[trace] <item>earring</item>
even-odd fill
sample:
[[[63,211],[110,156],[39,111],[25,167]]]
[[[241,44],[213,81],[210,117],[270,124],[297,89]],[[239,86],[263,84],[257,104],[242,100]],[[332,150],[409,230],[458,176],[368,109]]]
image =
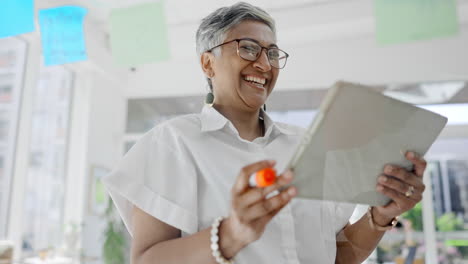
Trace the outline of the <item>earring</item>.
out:
[[[214,95],[211,91],[206,95],[205,100],[205,105],[210,106],[208,107],[212,107],[214,102]]]

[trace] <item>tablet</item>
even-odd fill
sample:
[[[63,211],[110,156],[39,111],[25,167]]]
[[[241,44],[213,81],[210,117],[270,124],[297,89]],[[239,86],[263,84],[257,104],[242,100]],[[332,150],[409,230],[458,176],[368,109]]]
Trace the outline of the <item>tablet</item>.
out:
[[[298,189],[298,198],[335,201],[379,206],[387,204],[391,199],[376,191],[377,177],[383,173],[384,164],[392,164],[412,169],[412,165],[404,156],[405,151],[414,151],[420,154],[424,155],[443,129],[447,122],[447,118],[440,115],[407,103],[386,96],[367,86],[344,82],[337,82],[327,93],[320,106],[318,113],[304,135],[288,165],[295,172],[295,178],[292,184]]]

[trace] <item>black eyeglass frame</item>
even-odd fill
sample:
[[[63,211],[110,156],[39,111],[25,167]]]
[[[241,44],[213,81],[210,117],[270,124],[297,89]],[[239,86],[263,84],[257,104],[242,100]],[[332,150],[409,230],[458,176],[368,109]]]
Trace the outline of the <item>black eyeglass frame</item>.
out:
[[[245,60],[250,61],[251,61],[240,56],[239,49],[239,45],[240,41],[245,40],[251,41],[255,43],[259,46],[260,46],[261,50],[258,54],[259,54],[254,61],[258,60],[258,59],[261,55],[264,48],[266,51],[266,55],[267,55],[270,66],[275,68],[278,69],[283,69],[286,65],[287,61],[289,57],[289,54],[282,50],[277,47],[270,47],[272,48],[263,47],[257,40],[249,38],[242,38],[238,39],[234,39],[223,43],[213,47],[207,50],[206,52],[210,52],[214,49],[227,44],[231,43],[235,41],[237,42],[237,53],[239,57]],[[284,64],[281,68],[273,66],[270,61],[270,59],[268,51],[273,49],[278,50],[282,52],[286,55],[285,63]]]

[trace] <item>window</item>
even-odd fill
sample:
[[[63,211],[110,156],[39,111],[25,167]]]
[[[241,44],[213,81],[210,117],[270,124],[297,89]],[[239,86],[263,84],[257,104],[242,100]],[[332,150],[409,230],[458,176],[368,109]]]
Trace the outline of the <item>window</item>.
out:
[[[420,263],[428,254],[427,248],[437,249],[433,258],[425,258],[434,263],[455,263],[461,259],[468,259],[468,108],[468,104],[463,103],[455,104],[421,105],[419,106],[448,117],[448,126],[445,131],[449,138],[441,138],[436,141],[426,155],[428,166],[426,172],[427,177],[431,179],[432,195],[429,206],[424,202],[419,204],[412,210],[405,214],[406,220],[411,221],[411,232],[405,232],[405,227],[409,231],[409,224],[405,221],[405,225],[387,232],[379,244],[377,249],[365,263],[404,263],[405,258],[411,249],[406,242],[411,240],[416,245],[415,252],[416,259],[415,263]],[[203,98],[189,97],[174,98],[134,99],[129,100],[128,107],[127,133],[124,140],[125,150],[129,149],[137,139],[154,126],[163,121],[180,114],[199,112]],[[274,121],[287,123],[307,128],[314,118],[317,111],[309,109],[316,97],[324,97],[319,93],[285,93],[278,96],[277,106],[269,103],[268,114]],[[359,204],[351,221],[358,220],[368,208]],[[424,233],[425,230],[432,230],[435,235],[426,241],[429,232]],[[433,218],[425,216],[422,212],[433,211]],[[430,243],[436,247],[427,247]],[[463,98],[456,102],[464,102]],[[268,101],[275,101],[274,97]],[[292,101],[292,105],[286,105]]]
[[[38,251],[51,247],[55,248],[61,244],[64,225],[63,221],[64,205],[64,189],[66,178],[66,170],[69,122],[71,106],[72,84],[72,73],[62,67],[46,67],[41,69],[38,83],[33,95],[33,105],[31,133],[29,152],[29,164],[25,187],[23,234],[23,253],[25,257]]]
[[[408,225],[387,232],[379,244],[376,253],[365,263],[404,263],[404,256],[408,255],[410,247],[406,243],[415,243],[416,248],[415,255],[416,259],[424,259],[428,242],[424,234],[424,225],[428,223],[434,223],[426,228],[436,230],[434,239],[436,247],[437,263],[456,263],[462,259],[468,259],[468,153],[467,149],[468,143],[468,132],[463,137],[444,139],[438,139],[433,145],[427,154],[428,166],[426,171],[431,180],[433,208],[427,208],[434,212],[434,221],[429,221],[423,217],[423,203],[418,204],[414,209],[404,214],[404,218],[412,223],[410,232]],[[458,128],[464,128],[468,131],[468,114],[468,104],[448,104],[444,105],[426,105],[422,107],[449,117],[448,125]],[[270,117],[276,121],[307,127],[315,115],[315,111],[311,110],[269,112]]]
[[[441,140],[437,142],[433,148],[431,162],[428,168],[431,175],[432,185],[433,208],[429,208],[434,212],[434,221],[436,233],[436,246],[439,263],[454,263],[454,259],[468,259],[468,154],[465,147],[468,146],[468,135],[467,137]]]
[[[13,168],[15,149],[17,131],[18,117],[22,85],[25,58],[26,54],[26,43],[14,38],[2,38],[0,41],[0,239],[5,238],[8,224],[11,184],[13,176]]]

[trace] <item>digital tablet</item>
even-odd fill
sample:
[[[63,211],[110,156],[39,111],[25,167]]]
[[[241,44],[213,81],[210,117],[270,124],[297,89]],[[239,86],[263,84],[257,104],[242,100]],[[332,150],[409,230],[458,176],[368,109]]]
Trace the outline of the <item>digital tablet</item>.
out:
[[[386,96],[367,86],[344,82],[337,82],[328,92],[321,104],[318,113],[303,137],[287,167],[293,170],[295,174],[295,178],[292,184],[298,189],[297,198],[324,200],[373,205],[385,205],[391,200],[376,191],[377,177],[383,173],[384,164],[392,164],[412,169],[412,165],[404,156],[405,151],[414,151],[422,155],[426,153],[447,123],[447,118],[440,115],[407,103]]]

